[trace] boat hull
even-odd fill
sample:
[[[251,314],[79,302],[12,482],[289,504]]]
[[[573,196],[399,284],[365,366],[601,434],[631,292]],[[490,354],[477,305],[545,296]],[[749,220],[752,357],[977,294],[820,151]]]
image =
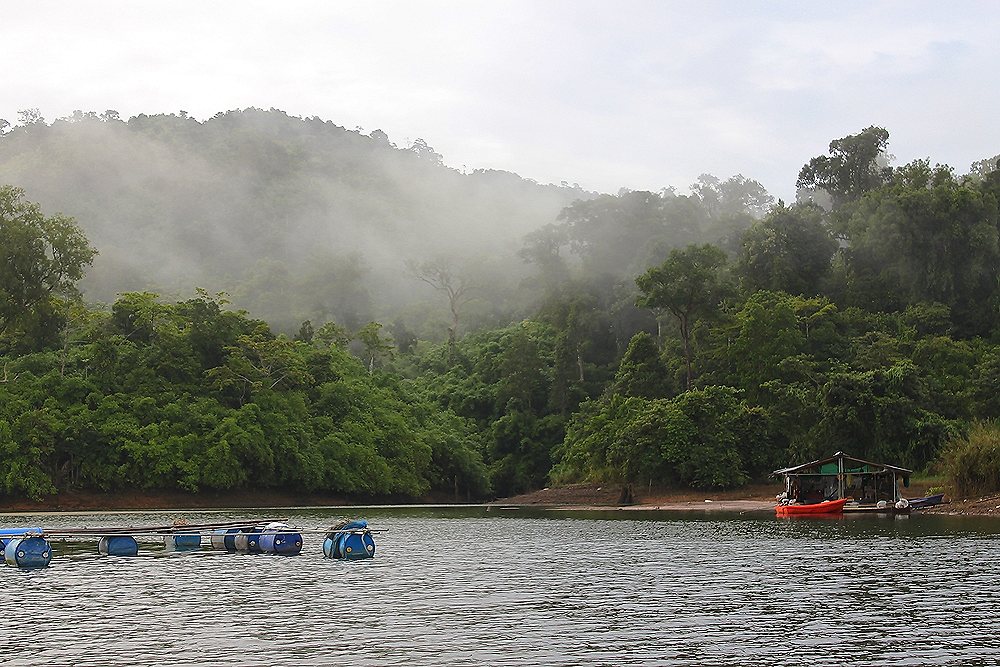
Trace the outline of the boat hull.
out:
[[[943,493],[921,498],[909,500],[909,505],[911,508],[918,509],[935,506],[942,503],[944,494]]]
[[[776,505],[775,510],[777,516],[788,516],[830,514],[842,514],[847,500],[841,499],[805,505]]]

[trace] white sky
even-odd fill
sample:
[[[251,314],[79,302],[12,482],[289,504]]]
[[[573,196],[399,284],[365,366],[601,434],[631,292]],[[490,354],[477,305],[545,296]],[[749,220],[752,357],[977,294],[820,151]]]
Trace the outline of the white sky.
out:
[[[1000,153],[1000,39],[1000,3],[992,2],[737,0],[722,2],[535,0],[383,1],[73,1],[18,0],[0,7],[0,117],[16,123],[18,110],[36,106],[49,121],[74,111],[116,109],[124,116],[183,110],[202,120],[220,111],[254,106],[319,117],[349,128],[382,129],[400,146],[422,136],[454,167],[507,169],[542,182],[569,181],[594,190],[685,188],[701,173],[754,177],[776,196],[792,199],[798,169],[810,158],[825,152],[829,141],[876,123],[890,130],[890,150],[901,164],[923,156],[967,172],[970,162]]]

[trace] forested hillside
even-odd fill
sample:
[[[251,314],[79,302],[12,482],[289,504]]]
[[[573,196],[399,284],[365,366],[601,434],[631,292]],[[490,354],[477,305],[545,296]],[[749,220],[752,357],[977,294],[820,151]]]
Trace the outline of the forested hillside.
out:
[[[840,451],[924,470],[942,468],[967,490],[1000,485],[1000,399],[1000,174],[992,157],[963,174],[925,160],[892,167],[887,158],[889,133],[876,126],[832,142],[828,154],[804,160],[797,203],[776,202],[752,179],[701,177],[689,193],[628,191],[603,196],[526,182],[513,175],[454,172],[421,141],[409,149],[318,121],[252,110],[220,115],[202,124],[179,115],[119,119],[86,114],[52,124],[25,121],[0,137],[0,179],[21,187],[0,190],[0,246],[8,252],[0,286],[0,493],[38,496],[62,490],[282,488],[373,496],[421,497],[431,490],[467,498],[516,493],[556,482],[589,479],[623,484],[725,489],[761,479],[778,466]],[[199,279],[238,298],[194,290]],[[133,288],[104,307],[94,296]],[[382,292],[394,274],[407,288]]]
[[[382,131],[349,130],[318,118],[296,118],[274,109],[223,112],[202,123],[182,113],[120,119],[116,112],[80,112],[48,124],[32,109],[0,135],[0,182],[19,186],[47,211],[71,214],[100,252],[80,286],[88,300],[110,303],[119,292],[150,290],[182,299],[197,287],[226,292],[235,304],[291,334],[306,319],[318,325],[333,320],[354,330],[373,320],[399,325],[426,338],[444,339],[453,316],[435,289],[444,273],[452,284],[476,288],[464,299],[461,324],[466,330],[498,325],[531,315],[538,295],[525,280],[531,273],[519,254],[524,237],[556,222],[565,207],[597,196],[575,186],[538,184],[507,172],[451,168],[419,137],[398,147]],[[722,181],[705,175],[692,196],[670,196],[664,206],[659,195],[607,199],[593,211],[578,205],[558,227],[563,238],[584,248],[604,244],[619,212],[628,216],[629,236],[610,239],[617,245],[595,249],[616,279],[630,280],[631,269],[646,259],[634,256],[632,242],[647,241],[674,246],[693,241],[714,242],[747,224],[742,199],[751,196],[756,211],[767,197],[760,187],[741,178]]]
[[[334,319],[354,327],[374,318],[398,315],[415,296],[422,297],[421,283],[407,271],[406,264],[445,261],[472,267],[500,290],[513,287],[521,273],[515,255],[522,235],[554,219],[565,205],[590,195],[575,187],[540,185],[503,172],[478,170],[466,173],[444,166],[441,156],[420,138],[398,149],[380,130],[365,134],[313,118],[295,118],[278,111],[249,110],[221,113],[204,122],[181,115],[138,116],[124,121],[114,112],[82,113],[48,124],[30,113],[0,140],[0,183],[16,184],[47,210],[72,212],[100,253],[82,286],[90,299],[110,302],[118,292],[152,289],[182,295],[197,286],[229,292],[236,302],[284,329],[306,320]]]

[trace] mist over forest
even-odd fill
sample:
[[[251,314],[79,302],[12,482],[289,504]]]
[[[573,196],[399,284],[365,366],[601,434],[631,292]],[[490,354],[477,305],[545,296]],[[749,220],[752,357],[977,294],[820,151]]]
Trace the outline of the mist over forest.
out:
[[[687,187],[597,194],[569,184],[543,185],[506,172],[454,169],[422,138],[397,145],[381,131],[364,132],[273,110],[246,109],[198,121],[184,113],[120,119],[115,112],[79,112],[49,124],[31,109],[14,125],[0,121],[0,317],[0,495],[40,497],[62,491],[290,489],[378,498],[482,499],[580,480],[621,484],[623,502],[639,487],[726,489],[765,479],[776,468],[842,451],[946,477],[964,493],[1000,492],[1000,158],[987,149],[965,174],[925,158],[894,166],[888,129],[873,125],[832,141],[826,154],[803,157],[795,203],[776,200],[750,177],[704,175]]]
[[[36,110],[26,111],[0,142],[0,182],[20,186],[46,211],[72,214],[100,252],[80,286],[89,301],[110,303],[118,293],[146,290],[177,298],[192,294],[195,287],[228,294],[234,303],[283,331],[294,332],[305,319],[317,327],[330,320],[354,330],[371,321],[398,322],[425,338],[442,339],[450,321],[447,305],[420,276],[421,266],[442,267],[471,287],[462,322],[469,329],[508,323],[528,316],[542,297],[536,280],[542,268],[551,268],[554,253],[569,267],[584,260],[605,280],[628,282],[674,247],[694,242],[736,242],[737,234],[764,213],[771,199],[759,185],[741,177],[724,181],[705,175],[689,196],[673,191],[602,196],[567,184],[544,185],[501,171],[453,168],[421,138],[398,146],[382,131],[349,130],[318,118],[296,118],[277,110],[250,109],[220,113],[202,123],[184,113],[120,118],[115,111],[83,112],[47,123]]]

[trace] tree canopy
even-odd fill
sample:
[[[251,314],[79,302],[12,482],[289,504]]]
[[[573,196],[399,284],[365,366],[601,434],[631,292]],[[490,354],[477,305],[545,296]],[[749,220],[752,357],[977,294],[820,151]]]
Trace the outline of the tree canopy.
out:
[[[0,343],[30,325],[30,321],[41,317],[50,310],[53,298],[74,295],[76,283],[83,277],[85,267],[90,265],[96,253],[74,220],[64,215],[44,216],[37,204],[26,202],[24,190],[10,186],[0,186],[0,292]]]
[[[820,188],[831,196],[836,207],[859,199],[868,192],[886,183],[891,177],[892,169],[881,163],[888,145],[889,133],[883,127],[871,126],[858,133],[834,140],[829,144],[829,155],[812,158],[800,171],[795,185],[800,188]]]
[[[152,266],[148,285],[120,292],[109,304],[83,303],[74,290],[92,285],[90,230],[62,215],[47,216],[16,187],[0,188],[0,402],[0,494],[38,497],[60,491],[145,489],[204,493],[256,488],[368,498],[484,498],[580,480],[621,484],[626,499],[644,484],[704,489],[737,487],[784,465],[843,451],[921,470],[942,466],[970,489],[989,487],[996,421],[1000,414],[1000,173],[986,160],[964,176],[927,160],[889,167],[888,132],[875,126],[831,143],[829,155],[809,160],[799,180],[815,200],[776,204],[751,178],[701,176],[688,193],[628,191],[601,196],[532,184],[509,174],[465,174],[449,169],[425,141],[398,150],[383,133],[353,133],[319,121],[251,110],[200,122],[181,116],[118,118],[116,114],[81,114],[49,125],[32,113],[0,137],[0,174],[26,173],[27,192],[43,191],[33,151],[97,139],[182,163],[226,193],[239,227],[216,226],[182,170],[169,197],[158,193],[167,179],[103,154],[112,182],[136,188],[109,207],[107,198],[76,189],[73,164],[57,165],[45,177],[65,187],[65,211],[137,216],[136,232],[152,245],[178,234],[189,246],[174,258],[198,277],[217,270],[211,290],[187,289],[188,298],[161,298]],[[465,223],[487,208],[525,233],[483,255],[440,252],[453,241],[445,227],[404,226],[440,214],[443,192],[476,183],[485,208],[462,208]],[[321,204],[304,184],[317,177],[311,159],[335,177],[339,189]],[[356,252],[341,252],[316,241],[350,231],[375,242]],[[226,243],[275,251],[217,256],[205,239],[226,228]],[[553,196],[540,219],[507,197]],[[295,224],[347,209],[364,223]],[[387,274],[379,244],[412,245]],[[407,283],[409,296],[389,304],[384,291],[390,283]],[[255,174],[249,181],[224,177],[242,165]],[[217,282],[231,282],[240,299],[214,290]],[[442,186],[412,192],[408,178]],[[252,205],[235,197],[251,181]],[[330,153],[319,156],[306,147],[308,137]]]

